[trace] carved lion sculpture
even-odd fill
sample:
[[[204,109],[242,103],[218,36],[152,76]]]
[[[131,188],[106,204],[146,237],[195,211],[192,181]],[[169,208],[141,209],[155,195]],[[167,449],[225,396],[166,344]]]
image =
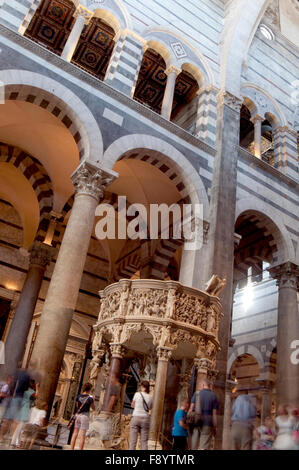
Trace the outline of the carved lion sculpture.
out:
[[[214,274],[208,282],[207,284],[206,291],[209,294],[215,296],[219,296],[219,295],[222,291],[226,285],[226,279],[220,279],[218,275]]]

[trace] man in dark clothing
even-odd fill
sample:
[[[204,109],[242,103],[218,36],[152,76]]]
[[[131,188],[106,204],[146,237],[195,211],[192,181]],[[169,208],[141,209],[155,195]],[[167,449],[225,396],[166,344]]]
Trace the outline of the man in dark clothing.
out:
[[[215,437],[217,430],[217,411],[219,407],[218,399],[215,393],[210,390],[208,379],[203,379],[199,386],[199,391],[195,392],[192,398],[189,412],[196,410],[196,397],[199,393],[200,401],[201,426],[194,427],[191,438],[191,450],[197,450],[199,444],[200,450],[209,450],[211,446],[213,434]]]

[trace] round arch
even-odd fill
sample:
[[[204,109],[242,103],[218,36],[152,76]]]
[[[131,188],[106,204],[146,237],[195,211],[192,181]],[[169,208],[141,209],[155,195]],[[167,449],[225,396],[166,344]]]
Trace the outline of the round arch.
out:
[[[243,83],[241,86],[241,94],[244,98],[244,102],[247,106],[251,112],[252,118],[256,114],[263,116],[270,121],[273,128],[280,126],[287,126],[288,124],[287,120],[281,108],[277,102],[270,94],[260,87],[252,83]]]
[[[207,193],[203,183],[197,171],[182,153],[177,150],[176,148],[159,138],[144,134],[131,134],[120,138],[112,143],[105,152],[103,158],[103,165],[112,169],[115,164],[127,151],[143,149],[148,152],[151,151],[154,157],[152,160],[156,162],[154,166],[160,167],[167,162],[171,163],[171,169],[176,171],[180,180],[178,188],[183,198],[189,197],[192,204],[203,204],[203,216],[205,220],[209,220],[209,203]]]
[[[10,163],[0,161],[0,198],[10,203],[18,214],[20,218],[23,230],[23,235],[22,246],[19,248],[23,248],[27,251],[33,242],[37,232],[40,220],[40,208],[37,196],[30,182],[20,170]],[[18,191],[14,190],[17,186]]]
[[[263,357],[261,353],[256,347],[251,345],[246,345],[248,346],[241,346],[235,349],[231,355],[230,356],[227,363],[227,372],[229,375],[232,366],[235,361],[238,357],[245,355],[243,354],[248,354],[254,357],[258,364],[260,373],[264,370],[265,364],[264,358]]]
[[[251,212],[261,217],[261,221],[265,218],[270,229],[271,233],[276,242],[278,252],[278,258],[277,262],[281,263],[286,261],[295,259],[295,250],[287,230],[284,224],[281,220],[281,214],[274,208],[270,208],[261,201],[253,197],[237,200],[235,219],[236,221],[240,215],[245,212]]]
[[[145,29],[141,36],[148,41],[155,40],[163,44],[170,54],[170,61],[167,65],[173,64],[179,68],[181,68],[182,64],[187,63],[199,70],[204,78],[204,86],[215,85],[215,81],[213,73],[206,59],[201,52],[186,39],[175,31],[169,28],[165,28],[161,26],[158,26]],[[174,50],[178,51],[176,55]]]
[[[90,10],[94,12],[99,11],[99,16],[103,11],[105,16],[101,16],[105,21],[107,15],[107,19],[113,28],[111,21],[115,23],[117,20],[119,27],[123,30],[127,29],[132,29],[132,23],[130,15],[128,11],[121,0],[107,0],[104,2],[100,2],[96,0],[81,0],[81,4]],[[103,7],[105,8],[101,8],[101,4]]]
[[[40,213],[39,214],[39,224],[36,235],[36,239],[43,242],[47,231],[50,220],[50,213],[53,208],[54,196],[53,191],[52,182],[43,165],[21,149],[10,145],[0,143],[0,163],[5,163],[13,165],[28,181],[31,185],[36,195],[39,206]]]
[[[80,159],[99,160],[103,153],[103,139],[98,125],[94,117],[88,107],[70,90],[55,80],[40,74],[29,71],[21,70],[4,70],[0,72],[0,80],[5,88],[5,100],[12,100],[27,101],[30,97],[30,102],[47,110],[59,119],[65,125],[72,135],[77,145]]]

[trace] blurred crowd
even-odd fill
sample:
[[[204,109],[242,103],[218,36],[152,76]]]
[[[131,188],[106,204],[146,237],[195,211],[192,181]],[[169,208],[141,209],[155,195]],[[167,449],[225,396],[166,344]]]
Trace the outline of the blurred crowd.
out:
[[[17,370],[15,374],[7,376],[6,380],[0,384],[0,449],[3,444],[8,448],[32,449],[36,440],[46,428],[46,407],[36,406],[36,401],[39,395],[40,381],[40,376],[32,363],[30,368]],[[230,441],[230,450],[299,450],[299,408],[283,404],[277,407],[276,417],[268,416],[261,420],[258,416],[255,398],[251,394],[243,392],[236,397],[232,405],[231,416]],[[173,450],[208,450],[214,448],[214,441],[217,434],[217,424],[219,401],[208,380],[202,380],[190,401],[186,398],[182,398],[174,416],[172,426]],[[131,404],[133,411],[130,423],[130,450],[135,450],[140,435],[141,449],[146,450],[148,445],[151,411],[153,405],[152,396],[149,392],[149,381],[142,381],[140,385],[140,391],[136,392]],[[85,437],[89,427],[89,418],[90,410],[94,408],[94,400],[91,394],[92,388],[91,383],[86,383],[77,398],[71,433],[71,449],[75,448],[77,438],[79,437],[79,448],[84,449]],[[120,395],[121,385],[115,382],[111,388],[108,407],[112,414]],[[104,424],[102,440],[106,442],[111,433],[106,433],[107,422]]]
[[[39,374],[35,369],[33,363],[29,369],[18,369],[15,374],[7,376],[5,381],[0,384],[0,445],[5,443],[10,445],[10,447],[15,448],[32,449],[37,436],[44,423],[46,412],[35,407],[35,402],[38,396],[40,380]]]

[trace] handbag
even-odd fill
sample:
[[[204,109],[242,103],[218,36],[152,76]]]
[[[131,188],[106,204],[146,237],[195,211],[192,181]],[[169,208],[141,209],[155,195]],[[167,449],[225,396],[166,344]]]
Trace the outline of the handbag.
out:
[[[202,426],[201,412],[200,397],[200,392],[196,392],[195,403],[195,409],[192,411],[187,413],[186,422],[188,424],[195,427],[199,427]]]
[[[142,395],[143,403],[143,407],[146,412],[149,413],[149,407],[141,392],[140,393],[141,397]]]
[[[74,426],[76,419],[81,410],[86,403],[89,398],[89,395],[82,403],[80,407],[77,412],[72,415],[68,423],[67,428],[70,429]]]

